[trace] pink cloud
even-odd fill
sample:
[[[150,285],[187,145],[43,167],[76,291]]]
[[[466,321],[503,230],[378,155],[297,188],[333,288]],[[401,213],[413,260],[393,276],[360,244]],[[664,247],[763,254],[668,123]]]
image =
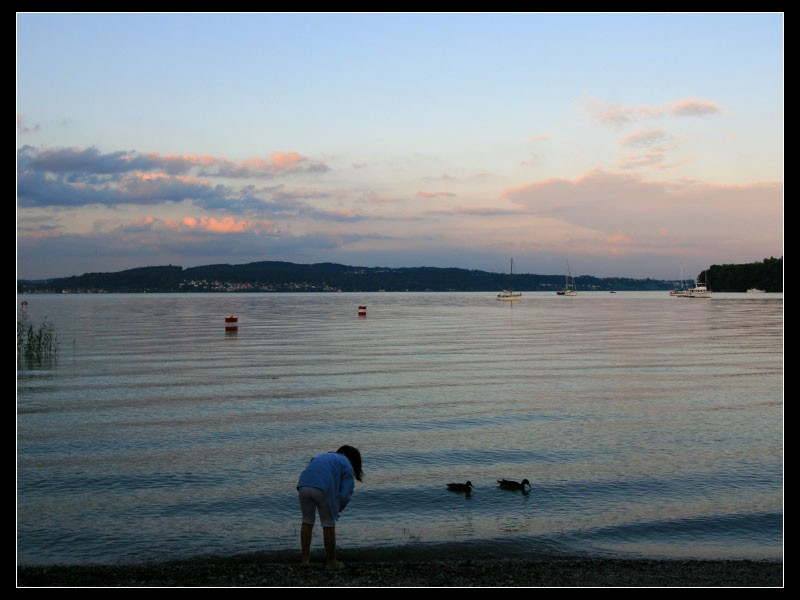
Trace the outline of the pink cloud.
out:
[[[196,166],[210,166],[218,163],[221,159],[208,155],[176,154],[162,155],[158,152],[142,153],[131,152],[118,154],[118,159],[122,162],[134,165],[134,168],[141,168],[140,161],[144,160],[150,165],[154,166],[158,165],[168,170],[175,167],[182,170]]]
[[[259,233],[271,232],[274,228],[274,224],[267,220],[258,220],[240,219],[233,216],[216,217],[210,216],[188,216],[175,220],[167,219],[163,220],[152,217],[146,217],[137,220],[137,224],[151,226],[162,227],[179,232],[206,232],[216,234]]]
[[[295,152],[273,152],[271,156],[271,160],[276,169],[289,169],[294,168],[298,165],[307,161],[308,159]]]
[[[578,228],[596,231],[599,238],[625,247],[626,251],[663,253],[702,248],[718,253],[720,248],[741,246],[744,242],[766,248],[781,248],[783,210],[781,182],[759,182],[743,185],[725,185],[693,181],[655,180],[628,173],[617,173],[595,170],[575,179],[546,179],[507,189],[499,196],[532,217],[551,219]],[[673,232],[671,239],[664,239],[663,231]],[[773,249],[761,252],[777,252]]]
[[[183,219],[184,224],[193,229],[200,229],[214,233],[224,234],[227,233],[238,233],[262,230],[265,224],[264,222],[246,220],[238,219],[232,216],[227,216],[219,218],[205,216],[199,218],[187,217]]]
[[[193,176],[179,175],[172,175],[161,172],[136,172],[124,175],[121,180],[122,184],[134,182],[152,182],[177,181],[186,184],[205,184],[205,181]]]
[[[297,170],[311,160],[295,152],[275,152],[268,158],[255,157],[238,162],[210,155],[168,155],[161,158],[157,152],[147,155],[155,161],[160,160],[168,171],[171,167],[184,168],[201,168],[204,174],[217,174],[223,176],[244,176],[260,174],[275,174],[281,172]]]
[[[624,244],[630,242],[630,238],[623,234],[614,234],[607,237],[606,241],[611,244]]]
[[[258,157],[245,160],[238,163],[232,163],[226,160],[224,164],[218,165],[218,170],[221,175],[240,177],[253,176],[257,174],[272,175],[283,172],[289,172],[301,169],[309,159],[295,152],[273,152],[269,159],[259,158]]]

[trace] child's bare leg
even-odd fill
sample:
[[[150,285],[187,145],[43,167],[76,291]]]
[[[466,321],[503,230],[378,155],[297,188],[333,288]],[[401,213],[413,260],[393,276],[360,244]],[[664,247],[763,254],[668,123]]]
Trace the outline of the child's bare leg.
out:
[[[332,569],[344,566],[336,560],[336,540],[335,527],[323,527],[324,546],[326,555],[326,561],[325,568]]]
[[[313,524],[302,523],[301,532],[301,542],[302,564],[310,564],[310,550],[312,538]]]

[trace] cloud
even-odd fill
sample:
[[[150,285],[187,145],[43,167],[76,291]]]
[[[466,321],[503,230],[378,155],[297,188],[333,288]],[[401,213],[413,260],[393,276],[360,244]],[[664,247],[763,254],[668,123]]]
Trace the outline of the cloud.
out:
[[[294,152],[275,152],[267,159],[255,158],[237,163],[209,155],[162,155],[122,151],[102,154],[97,148],[52,148],[39,150],[25,145],[18,152],[18,198],[20,206],[80,206],[93,205],[116,206],[124,204],[147,205],[172,202],[191,201],[206,208],[265,209],[265,205],[252,185],[239,189],[220,183],[212,183],[212,179],[270,178],[299,173],[323,173],[329,169],[321,163],[316,163]]]
[[[589,98],[583,101],[584,107],[594,121],[618,130],[631,123],[667,117],[702,117],[722,113],[723,109],[720,105],[712,101],[694,98],[681,100],[660,105],[625,106],[618,103],[600,101]]]
[[[18,133],[26,133],[37,132],[41,130],[39,123],[31,127],[24,124],[24,120],[23,115],[17,114],[16,117],[16,125]]]
[[[684,117],[702,117],[715,114],[722,112],[721,106],[714,102],[700,99],[689,99],[677,102],[671,105],[670,110],[671,116]]]
[[[417,197],[429,199],[439,197],[454,197],[458,196],[454,193],[448,192],[436,192],[418,191],[416,194]]]
[[[672,141],[672,135],[661,129],[648,129],[633,132],[619,139],[618,143],[623,146],[642,150],[642,152],[622,155],[616,163],[617,168],[624,170],[629,170],[645,168],[652,168],[663,170],[674,168],[687,161],[667,163],[667,154],[675,149],[676,145],[664,145],[664,143]]]
[[[519,164],[522,166],[536,165],[540,163],[541,157],[535,153],[530,153],[530,159],[526,160],[522,160]]]
[[[365,198],[368,203],[380,205],[385,204],[394,204],[401,203],[403,199],[395,197],[382,196],[375,194],[370,194]]]
[[[689,161],[684,160],[677,162],[667,163],[667,152],[675,148],[671,146],[656,146],[645,152],[634,154],[626,154],[620,157],[617,163],[617,168],[624,170],[651,168],[662,170],[669,169],[673,169]]]
[[[167,175],[162,173],[126,173],[114,179],[96,180],[89,178],[59,177],[54,178],[46,173],[27,170],[20,173],[18,179],[18,199],[20,207],[72,207],[98,205],[110,207],[122,205],[155,205],[189,200],[207,208],[241,205],[243,198],[232,188],[220,185],[212,185],[205,181],[192,177]],[[257,199],[249,198],[249,202],[258,203]]]
[[[66,233],[47,236],[20,235],[18,239],[18,269],[21,277],[33,278],[75,275],[87,272],[105,272],[122,270],[149,264],[176,264],[186,267],[220,262],[245,263],[268,259],[298,262],[318,262],[321,256],[330,257],[333,252],[371,237],[356,233],[314,233],[294,235],[289,231],[266,222],[242,222],[234,217],[229,221],[202,216],[173,220],[146,216],[126,221],[110,220],[103,226],[81,233]]]
[[[721,248],[739,247],[744,239],[756,245],[774,246],[782,237],[782,186],[780,182],[761,182],[744,185],[725,185],[692,181],[656,180],[629,173],[619,173],[596,170],[573,180],[555,178],[537,181],[503,191],[500,197],[518,206],[524,213],[595,231],[602,237],[625,235],[631,252],[681,252],[702,247],[705,254],[712,250],[716,253]]]
[[[274,233],[277,229],[273,222],[266,220],[255,220],[241,219],[230,215],[219,217],[204,215],[199,217],[187,216],[180,219],[162,219],[152,216],[145,216],[135,220],[129,224],[116,228],[116,231],[137,232],[148,230],[166,229],[178,232],[206,232],[214,234],[233,234],[250,232],[255,233]]]
[[[471,207],[457,206],[448,210],[430,211],[426,214],[439,216],[448,215],[471,216],[480,217],[510,216],[519,215],[523,212],[517,207]]]
[[[162,155],[156,152],[146,153],[131,151],[120,151],[102,154],[97,148],[49,148],[40,150],[25,145],[17,152],[20,169],[74,177],[86,177],[142,171],[158,171],[174,175],[193,174],[199,176],[237,178],[245,177],[254,178],[275,176],[296,173],[323,173],[330,170],[325,164],[313,161],[295,152],[275,152],[268,158],[254,158],[238,162],[209,155]]]
[[[661,129],[649,129],[633,132],[619,139],[618,143],[624,146],[643,147],[647,147],[658,144],[670,139],[670,135],[665,131]]]
[[[324,173],[330,169],[322,163],[315,162],[294,152],[274,152],[269,159],[255,158],[236,163],[219,159],[212,165],[201,170],[202,174],[236,178],[243,177],[271,177],[281,174],[302,172],[309,173]]]

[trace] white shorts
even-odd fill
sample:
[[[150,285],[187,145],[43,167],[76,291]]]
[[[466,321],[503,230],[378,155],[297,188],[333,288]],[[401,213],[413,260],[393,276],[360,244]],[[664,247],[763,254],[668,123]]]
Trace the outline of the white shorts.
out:
[[[307,524],[314,525],[317,511],[319,512],[320,522],[323,527],[335,527],[335,520],[329,508],[322,490],[314,487],[300,487],[298,490],[300,504],[302,512],[302,522]]]

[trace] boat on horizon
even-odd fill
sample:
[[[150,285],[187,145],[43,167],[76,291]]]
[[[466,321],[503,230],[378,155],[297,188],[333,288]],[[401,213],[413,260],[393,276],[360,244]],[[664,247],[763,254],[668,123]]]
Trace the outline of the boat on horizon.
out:
[[[510,260],[510,272],[509,285],[508,289],[503,290],[496,295],[496,300],[501,301],[516,301],[521,300],[522,296],[521,292],[513,292],[513,257]]]
[[[685,298],[712,298],[712,291],[708,288],[706,283],[701,283],[697,280],[695,286],[676,293],[670,292],[670,295]]]
[[[684,280],[683,263],[681,263],[681,280],[680,287],[672,290],[669,293],[670,296],[679,296],[686,293],[688,290],[686,287]]]
[[[561,290],[557,290],[557,295],[564,296],[577,296],[577,292],[573,276],[572,276],[568,261],[566,263],[567,268],[567,272],[565,278],[565,287]]]
[[[747,293],[766,293],[765,290],[757,288],[749,288],[748,290],[747,288]]]

